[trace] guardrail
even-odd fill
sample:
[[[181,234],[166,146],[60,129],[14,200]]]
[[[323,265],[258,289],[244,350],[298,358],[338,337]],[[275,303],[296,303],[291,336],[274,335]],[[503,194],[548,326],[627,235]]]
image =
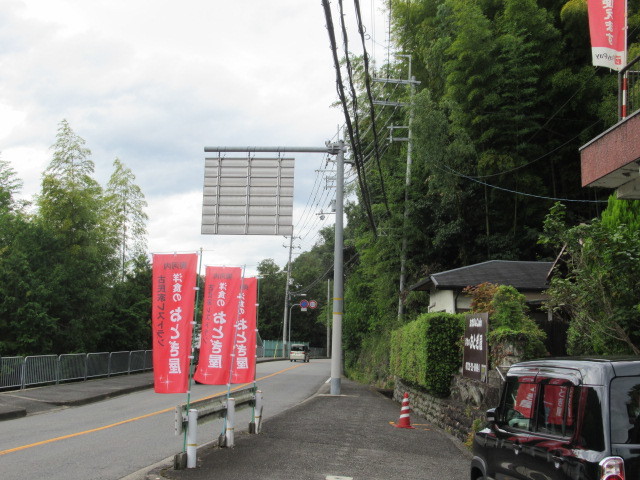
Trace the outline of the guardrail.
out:
[[[174,469],[196,468],[197,438],[197,431],[198,425],[212,421],[219,418],[225,418],[225,432],[219,436],[218,445],[222,447],[234,447],[235,411],[250,407],[255,407],[249,427],[249,433],[259,433],[262,415],[262,393],[253,386],[230,392],[225,396],[215,396],[176,406],[175,413],[175,435],[185,433],[185,451],[174,456]]]
[[[84,381],[93,378],[147,371],[152,369],[152,350],[147,350],[90,353],[15,357],[0,357],[0,390],[23,389],[27,387],[76,381]]]
[[[175,407],[175,434],[178,435],[185,431],[188,423],[188,414],[189,410],[197,410],[197,424],[200,425],[226,416],[227,410],[227,395],[207,398],[192,402],[188,404],[182,404]],[[255,406],[255,401],[256,391],[255,387],[251,386],[243,389],[234,391],[229,395],[235,399],[235,410],[241,410],[241,409]]]

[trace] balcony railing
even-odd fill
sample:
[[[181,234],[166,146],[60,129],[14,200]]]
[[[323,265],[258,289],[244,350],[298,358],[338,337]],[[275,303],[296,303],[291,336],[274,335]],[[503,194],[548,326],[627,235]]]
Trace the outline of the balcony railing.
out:
[[[626,118],[640,108],[640,56],[638,56],[619,72],[618,77],[619,94],[618,99],[619,111],[619,120]]]

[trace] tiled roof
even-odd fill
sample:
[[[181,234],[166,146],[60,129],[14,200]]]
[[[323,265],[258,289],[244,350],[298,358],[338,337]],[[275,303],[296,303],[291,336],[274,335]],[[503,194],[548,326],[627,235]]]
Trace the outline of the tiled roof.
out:
[[[428,290],[433,287],[440,289],[460,289],[470,286],[474,286],[486,282],[502,285],[510,285],[520,291],[541,291],[547,288],[547,277],[553,265],[553,262],[519,261],[512,261],[493,260],[434,274],[412,286],[409,290]]]

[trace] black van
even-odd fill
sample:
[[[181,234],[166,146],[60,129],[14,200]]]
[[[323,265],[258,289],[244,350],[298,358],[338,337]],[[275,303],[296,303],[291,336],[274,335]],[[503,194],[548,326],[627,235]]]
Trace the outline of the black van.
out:
[[[507,372],[499,406],[487,412],[488,426],[475,434],[470,480],[520,480],[640,480],[640,357],[604,358],[567,358],[536,360],[514,364]]]

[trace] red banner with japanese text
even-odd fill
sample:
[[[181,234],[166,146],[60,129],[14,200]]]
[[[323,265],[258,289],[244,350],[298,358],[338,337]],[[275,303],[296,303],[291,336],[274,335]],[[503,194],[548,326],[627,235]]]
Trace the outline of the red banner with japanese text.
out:
[[[234,327],[239,318],[238,303],[242,281],[242,269],[238,267],[214,267],[208,266],[206,270],[204,300],[202,318],[201,343],[198,364],[194,379],[202,384],[215,385],[224,385],[229,383],[232,364],[231,359],[234,343]]]
[[[152,345],[153,351],[154,385],[155,393],[187,393],[189,378],[190,358],[192,346],[192,327],[194,307],[198,254],[161,254],[153,255],[152,286]]]
[[[232,384],[250,383],[255,380],[256,349],[257,331],[256,318],[257,320],[257,278],[250,277],[244,279],[239,300],[239,318],[235,326],[235,344],[233,360],[233,365]]]
[[[592,65],[607,67],[618,71],[626,66],[627,4],[626,0],[588,0],[588,9],[589,23],[592,51]]]
[[[535,377],[519,377],[518,380],[520,383],[518,387],[515,404],[513,408],[521,414],[526,419],[531,419],[533,416],[533,401],[535,397],[536,387],[536,383],[528,383],[535,381]]]

